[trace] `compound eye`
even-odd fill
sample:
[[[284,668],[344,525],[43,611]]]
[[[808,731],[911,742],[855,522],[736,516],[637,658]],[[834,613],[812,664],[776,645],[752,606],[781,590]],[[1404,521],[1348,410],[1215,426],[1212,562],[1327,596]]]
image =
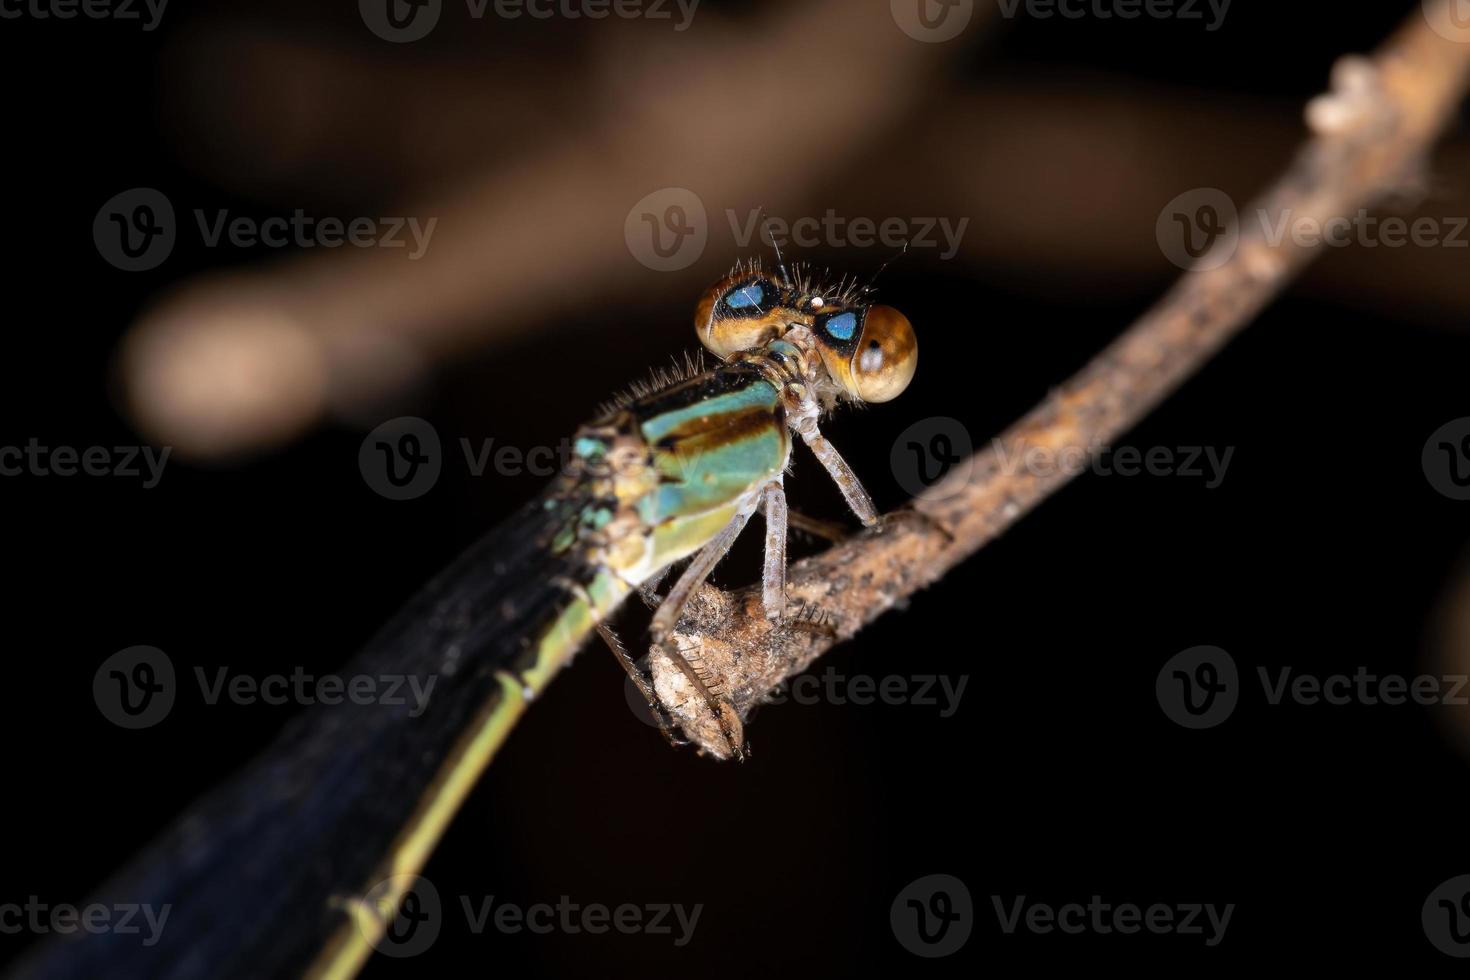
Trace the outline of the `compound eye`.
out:
[[[699,339],[704,346],[722,358],[763,345],[783,333],[792,312],[783,308],[784,293],[770,279],[747,271],[721,280],[705,292],[696,308],[695,321]]]
[[[763,312],[769,305],[774,292],[769,283],[761,279],[731,288],[725,295],[723,305],[732,315],[743,316]]]
[[[914,376],[917,364],[917,341],[911,324],[903,314],[892,307],[877,305],[869,309],[863,323],[859,343],[853,352],[849,370],[853,392],[865,402],[876,403],[891,400],[903,392]],[[828,321],[829,333],[833,321]]]

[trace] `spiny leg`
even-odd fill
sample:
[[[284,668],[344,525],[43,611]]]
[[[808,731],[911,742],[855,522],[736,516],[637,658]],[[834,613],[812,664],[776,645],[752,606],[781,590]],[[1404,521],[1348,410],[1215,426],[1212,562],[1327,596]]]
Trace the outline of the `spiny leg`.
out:
[[[643,671],[633,659],[616,633],[604,623],[599,622],[595,627],[598,633],[617,659],[644,699],[661,733],[671,746],[680,747],[688,743],[676,735],[669,715],[663,708],[649,679],[645,677]]]
[[[786,549],[788,518],[787,502],[781,483],[774,482],[764,487],[763,502],[766,529],[765,552],[763,579],[763,607],[768,619],[779,623],[784,617],[785,605]]]
[[[637,593],[648,609],[655,610],[661,605],[662,599],[657,592],[657,588],[668,573],[667,567],[655,573],[655,574],[637,588]]]
[[[685,605],[729,549],[756,508],[753,501],[749,506],[743,507],[722,530],[698,552],[667,595],[654,615],[649,627],[652,641],[660,647],[691,683],[720,724],[722,733],[733,756],[740,760],[744,758],[743,728],[729,700],[712,693],[699,673],[669,638]]]
[[[870,527],[876,524],[879,518],[874,503],[850,467],[833,446],[821,434],[814,419],[808,417],[796,426],[796,431],[822,464],[837,485],[851,509],[864,525]]]

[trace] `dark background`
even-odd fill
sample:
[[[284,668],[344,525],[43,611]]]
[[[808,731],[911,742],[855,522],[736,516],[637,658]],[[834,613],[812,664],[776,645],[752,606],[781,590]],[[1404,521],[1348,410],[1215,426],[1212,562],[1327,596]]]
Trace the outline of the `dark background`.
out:
[[[1084,476],[954,572],[820,663],[848,675],[969,677],[956,715],[917,705],[790,704],[761,710],[749,728],[754,758],[734,766],[671,750],[629,711],[613,658],[591,647],[522,721],[425,870],[442,895],[534,902],[703,904],[690,946],[652,935],[472,935],[455,916],[429,954],[401,963],[375,958],[366,975],[438,973],[776,975],[933,974],[1067,964],[1238,968],[1276,954],[1320,966],[1391,962],[1423,974],[1456,966],[1426,942],[1419,909],[1434,886],[1469,869],[1462,848],[1470,769],[1450,732],[1456,708],[1266,705],[1254,671],[1434,673],[1443,611],[1470,537],[1470,512],[1426,482],[1419,453],[1433,430],[1465,413],[1463,311],[1420,295],[1412,315],[1340,301],[1321,286],[1287,296],[1124,441],[1129,445],[1235,447],[1223,485],[1182,478]],[[0,901],[79,902],[191,802],[266,746],[293,709],[180,703],[164,724],[135,733],[110,725],[91,699],[91,676],[110,653],[139,643],[159,646],[185,676],[197,666],[263,673],[336,668],[433,572],[540,488],[534,478],[474,478],[452,466],[429,496],[400,504],[371,493],[357,467],[363,428],[332,421],[289,445],[221,463],[173,459],[157,489],[114,478],[13,477],[0,480],[8,586],[7,849]],[[157,33],[103,21],[0,22],[7,115],[9,325],[0,443],[131,445],[141,438],[120,406],[116,341],[170,284],[201,271],[277,258],[183,243],[161,269],[132,275],[105,264],[90,239],[93,214],[116,191],[139,185],[264,216],[285,208],[234,196],[185,161],[160,93],[180,84],[161,56],[231,5],[203,3],[168,11]],[[909,315],[922,339],[919,376],[898,402],[831,420],[826,429],[885,509],[904,500],[888,461],[895,437],[915,420],[948,414],[983,444],[1118,334],[1178,273],[1159,255],[1152,273],[1091,288],[1088,270],[995,271],[916,250],[884,273],[881,295]],[[1418,4],[1312,7],[1237,1],[1218,32],[1168,21],[1004,23],[952,65],[946,85],[1052,72],[1174,87],[1200,105],[1251,97],[1290,113],[1320,89],[1337,54],[1371,49]],[[610,392],[689,345],[693,295],[560,315],[515,340],[462,357],[399,407],[428,418],[444,434],[539,446],[570,432]],[[990,898],[1086,903],[1095,894],[1111,902],[1236,904],[1223,944],[1206,949],[1202,937],[1002,934]],[[1199,643],[1228,649],[1248,680],[1240,708],[1218,729],[1186,732],[1160,711],[1153,683],[1167,658]],[[975,932],[957,955],[928,961],[907,953],[889,929],[889,904],[909,881],[938,872],[962,878],[975,902]],[[377,45],[347,4],[262,4],[259,23],[352,47]],[[572,60],[591,26],[549,21],[485,41]],[[841,499],[800,452],[792,504],[817,516],[842,519]],[[888,252],[832,249],[803,258],[870,275]],[[753,540],[715,578],[736,585],[756,574]],[[733,258],[723,240],[704,257],[712,277]],[[1157,203],[1207,180],[1182,172]],[[7,963],[34,940],[0,936]],[[759,108],[735,107],[734,120],[779,121]],[[864,70],[815,45],[835,71]],[[756,5],[718,4],[736,16],[758,16]],[[1435,171],[1436,185],[1454,187],[1464,174]],[[627,277],[658,277],[628,258]],[[1195,146],[1211,159],[1241,148]],[[1136,216],[1146,235],[1157,209]]]

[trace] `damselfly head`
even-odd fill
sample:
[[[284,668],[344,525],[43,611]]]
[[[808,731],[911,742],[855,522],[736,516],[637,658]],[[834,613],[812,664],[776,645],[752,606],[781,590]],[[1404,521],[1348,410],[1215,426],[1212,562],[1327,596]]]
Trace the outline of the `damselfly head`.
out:
[[[781,277],[768,274],[754,264],[749,267],[738,265],[734,271],[709,288],[701,298],[696,308],[695,321],[700,343],[724,360],[735,353],[760,347],[782,336],[793,324],[803,322],[803,315],[788,305],[791,301],[790,290]]]
[[[895,398],[905,390],[915,374],[917,363],[917,341],[910,322],[899,310],[885,305],[860,305],[835,312],[825,312],[815,317],[813,329],[822,359],[832,379],[851,396],[868,403],[886,402]]]
[[[917,366],[917,342],[911,325],[904,315],[892,307],[867,303],[868,290],[843,281],[822,287],[796,267],[794,276],[788,276],[784,267],[769,273],[754,263],[740,266],[704,292],[696,308],[695,323],[701,344],[723,359],[764,346],[796,327],[805,327],[814,338],[822,362],[833,383],[851,397],[871,404],[896,398],[910,383]]]

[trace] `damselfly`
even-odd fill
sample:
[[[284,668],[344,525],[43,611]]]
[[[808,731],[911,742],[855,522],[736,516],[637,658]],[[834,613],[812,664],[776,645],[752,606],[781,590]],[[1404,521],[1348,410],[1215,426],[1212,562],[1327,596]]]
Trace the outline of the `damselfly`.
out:
[[[103,892],[173,910],[160,943],[143,950],[115,932],[43,948],[22,971],[77,978],[133,972],[168,977],[310,974],[348,977],[360,967],[460,804],[521,713],[594,631],[601,631],[656,712],[660,709],[650,683],[606,626],[608,618],[636,591],[657,605],[649,630],[721,721],[732,754],[739,755],[744,742],[739,716],[668,641],[681,610],[758,510],[765,518],[764,608],[773,620],[785,616],[785,546],[789,516],[783,486],[795,436],[812,450],[864,525],[879,521],[872,500],[817,423],[842,401],[884,402],[903,392],[914,374],[917,356],[913,328],[898,310],[869,302],[869,290],[845,283],[823,285],[782,265],[768,272],[754,263],[738,267],[704,294],[694,316],[699,339],[721,362],[714,370],[684,372],[620,400],[576,435],[571,462],[550,487],[436,578],[385,627],[349,668],[354,673],[432,678],[436,683],[425,711],[385,704],[324,707],[298,720],[260,760],[205,799]],[[689,563],[661,599],[652,589],[669,569],[686,558]]]

